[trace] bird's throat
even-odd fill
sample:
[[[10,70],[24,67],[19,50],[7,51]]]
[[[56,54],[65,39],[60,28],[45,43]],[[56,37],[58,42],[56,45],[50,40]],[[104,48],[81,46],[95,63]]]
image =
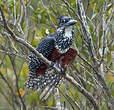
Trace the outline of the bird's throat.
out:
[[[56,38],[56,42],[55,46],[59,51],[61,53],[66,53],[72,44],[73,38],[73,32],[72,27],[67,27],[65,28],[61,28],[57,30],[57,36],[54,38]]]

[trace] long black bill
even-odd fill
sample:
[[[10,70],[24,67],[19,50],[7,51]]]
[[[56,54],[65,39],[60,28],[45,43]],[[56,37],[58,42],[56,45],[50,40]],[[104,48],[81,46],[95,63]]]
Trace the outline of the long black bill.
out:
[[[69,26],[73,25],[78,21],[71,19],[73,20],[68,21],[70,22],[65,23],[65,26]]]

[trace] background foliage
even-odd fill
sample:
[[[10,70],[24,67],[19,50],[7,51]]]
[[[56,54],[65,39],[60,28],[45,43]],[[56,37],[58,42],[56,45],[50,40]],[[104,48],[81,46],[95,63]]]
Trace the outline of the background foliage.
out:
[[[77,56],[74,62],[68,69],[67,73],[71,75],[77,82],[89,92],[90,92],[97,101],[100,110],[106,110],[111,109],[113,100],[110,103],[110,99],[107,95],[102,87],[102,85],[99,81],[94,70],[81,58],[84,58],[88,62],[94,67],[95,66],[92,59],[87,47],[79,20],[72,10],[73,9],[77,14],[77,6],[75,0],[0,0],[0,5],[4,12],[8,25],[15,34],[17,36],[23,39],[31,44],[35,48],[40,40],[49,34],[53,33],[57,28],[57,24],[58,22],[57,17],[68,14],[77,20],[74,30],[75,34],[75,44],[78,49],[79,53],[82,57]],[[9,37],[9,33],[4,29],[3,24],[2,18],[0,15],[0,110],[6,110],[4,109],[13,110],[11,109],[17,110],[21,109],[22,101],[25,105],[27,110],[45,110],[46,106],[51,107],[56,107],[56,101],[54,95],[54,91],[47,100],[39,100],[40,93],[36,94],[32,91],[26,90],[25,85],[29,72],[28,68],[28,64],[30,51],[24,46],[15,42],[14,40]],[[92,37],[92,40],[94,48],[94,53],[96,61],[100,64],[102,58],[103,52],[103,48],[105,48],[104,53],[103,61],[101,65],[97,67],[107,86],[112,96],[114,96],[114,42],[113,44],[114,36],[114,29],[113,25],[114,21],[113,16],[113,4],[112,0],[82,0],[90,33]],[[65,80],[59,87],[60,101],[62,106],[67,110],[77,110],[75,109],[84,110],[93,110],[93,105],[89,101],[87,97],[86,97],[81,93],[71,84]],[[103,13],[105,13],[105,22],[103,22]],[[103,41],[103,35],[105,35],[105,41]],[[102,24],[105,23],[105,25]]]

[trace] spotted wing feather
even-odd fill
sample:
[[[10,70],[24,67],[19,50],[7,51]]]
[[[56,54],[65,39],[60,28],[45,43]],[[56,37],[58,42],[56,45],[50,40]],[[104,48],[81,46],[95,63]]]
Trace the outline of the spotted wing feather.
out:
[[[39,87],[39,85],[42,86],[45,81],[46,80],[46,82],[47,82],[46,78],[49,76],[43,76],[41,72],[43,72],[41,71],[39,72],[41,73],[37,73],[37,70],[41,70],[44,69],[41,67],[42,65],[46,66],[36,55],[32,53],[31,52],[29,66],[29,71],[30,71],[28,79],[26,84],[27,88],[33,89],[37,87]],[[41,41],[38,45],[36,49],[39,53],[43,53],[41,54],[48,59],[49,59],[50,56],[54,48],[54,44],[55,42],[54,38],[50,37],[47,37],[42,40]],[[44,80],[42,79],[46,79],[45,80]],[[48,67],[45,68],[46,69]],[[45,69],[44,71],[45,73]]]

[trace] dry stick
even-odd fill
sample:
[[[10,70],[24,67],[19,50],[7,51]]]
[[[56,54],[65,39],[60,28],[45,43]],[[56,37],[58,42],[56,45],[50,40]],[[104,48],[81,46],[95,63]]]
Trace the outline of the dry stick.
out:
[[[15,30],[16,22],[16,1],[15,0],[13,1],[14,3],[14,28]]]
[[[63,96],[68,102],[72,108],[74,110],[76,109],[74,108],[72,103],[71,102],[66,96],[66,94],[64,95],[62,91],[59,89],[60,92]]]
[[[103,7],[103,15],[102,19],[103,25],[103,33],[102,37],[103,41],[102,48],[102,53],[101,60],[99,66],[99,68],[101,64],[104,63],[105,51],[106,45],[106,41],[107,39],[106,40],[107,34],[109,31],[109,26],[111,23],[110,24],[112,17],[113,19],[114,7],[112,9],[111,15],[110,15],[108,20],[106,22],[106,12],[108,5],[107,7],[108,1],[109,0],[105,0],[105,3]],[[114,39],[112,39],[112,40],[108,45],[107,43],[107,48],[111,42],[113,42]]]
[[[22,104],[22,108],[20,109],[25,110],[26,110],[26,107],[24,102],[19,91],[18,80],[18,76],[16,70],[15,57],[14,58],[11,56],[9,56],[12,64],[13,69],[15,76],[16,80],[15,78],[17,91],[18,92],[20,100]]]
[[[73,99],[72,99],[71,95],[70,97],[68,93],[66,93],[66,95],[68,99],[69,100],[76,106],[78,110],[81,110],[80,107],[77,102]]]
[[[62,109],[60,101],[60,97],[58,88],[55,88],[54,91],[55,93],[54,94],[56,102],[56,106],[57,110],[62,110]]]
[[[4,61],[6,58],[6,54],[4,54],[3,58],[1,59],[0,68],[4,62]]]
[[[6,58],[6,54],[4,54],[0,64],[0,68],[4,62],[5,58]],[[4,46],[0,44],[0,48],[4,49]],[[9,44],[7,48],[5,48],[7,52],[9,47],[9,46]],[[5,45],[6,47],[6,44]]]
[[[75,75],[77,76],[75,77],[78,77],[84,85],[88,85],[95,89],[94,85],[89,81],[88,81],[80,75],[80,72],[76,69]]]
[[[0,51],[1,53],[5,53],[5,54],[4,58],[6,55],[17,56],[24,59],[24,60],[29,61],[29,57],[25,55],[18,54],[18,53],[11,52],[7,49],[10,47],[5,48],[4,46],[0,44],[0,49],[1,47]],[[3,60],[0,65],[0,67],[3,63]],[[6,33],[8,37],[9,35],[9,37],[11,36]],[[0,32],[1,32],[1,31],[0,30]],[[2,49],[2,50],[1,51],[1,49]]]
[[[40,106],[40,108],[43,108],[49,110],[47,109],[56,110],[58,109],[56,107],[44,106]]]
[[[24,45],[25,46],[38,57],[48,66],[52,65],[51,64],[50,60],[49,62],[44,56],[43,58],[43,55],[38,52],[27,42],[20,38],[15,35],[7,25],[3,11],[1,7],[0,6],[0,10],[2,17],[4,25],[4,27],[8,32],[14,40],[15,41],[19,43]],[[74,78],[73,78],[67,74],[65,77],[68,81],[76,87],[83,95],[89,99],[89,100],[93,105],[95,109],[96,110],[98,110],[98,105],[96,101],[92,95],[85,89],[74,80]],[[59,72],[60,72],[60,69],[59,68],[55,68],[56,71]]]
[[[12,109],[15,110],[16,110],[14,104],[10,102],[9,98],[8,98],[4,92],[3,92],[1,88],[0,87],[0,92],[8,103],[9,103],[10,107],[14,108]]]
[[[13,53],[9,51],[4,50],[0,50],[1,53],[5,53],[5,55],[17,56],[18,57],[23,59],[24,60],[29,61],[29,60],[28,56],[21,55],[14,53]],[[1,67],[1,63],[0,65]]]
[[[102,19],[103,25],[103,33],[102,38],[103,42],[102,49],[102,55],[101,60],[99,66],[104,62],[105,53],[106,43],[106,36],[107,26],[106,21],[106,17],[107,3],[109,1],[106,0],[105,3],[105,5],[103,7],[103,15]]]
[[[67,74],[66,74],[65,78],[79,90],[83,95],[89,99],[89,100],[93,105],[95,109],[96,110],[100,109],[99,108],[97,102],[91,94],[84,88],[78,83],[75,81],[73,77],[72,77]]]
[[[38,57],[44,62],[47,64],[45,65],[51,65],[51,62],[47,60],[47,59],[43,57],[43,55],[38,52],[27,42],[23,39],[20,38],[15,35],[7,25],[5,18],[5,17],[1,8],[0,6],[0,8],[1,13],[3,20],[5,30],[6,29],[13,39],[15,41],[19,43],[24,45],[25,46]]]
[[[57,29],[57,28],[52,19],[48,11],[49,11],[49,8],[45,5],[43,0],[41,0],[41,2],[43,6],[47,11],[47,13],[51,22],[52,23],[54,28]]]
[[[6,79],[1,72],[0,70],[0,75],[1,77],[7,85],[11,92],[13,99],[14,97],[13,101],[18,105],[19,105],[19,102],[18,102],[15,94],[12,88],[9,83]]]
[[[3,11],[1,7],[0,8],[1,15],[3,19],[4,27],[11,36],[10,37],[15,41],[19,43],[24,45],[26,47],[38,57],[42,60],[43,63],[44,61],[47,66],[51,65],[51,61],[47,60],[45,57],[44,58],[42,54],[37,51],[27,42],[23,39],[16,36],[7,25]],[[56,67],[57,71],[61,71],[57,68]]]
[[[94,53],[93,53],[93,45],[92,45],[92,39],[91,38],[90,32],[87,29],[88,29],[88,25],[87,25],[87,22],[85,20],[82,20],[82,18],[79,13],[81,13],[80,10],[78,11],[79,13],[77,14],[73,8],[70,6],[70,4],[66,1],[65,0],[62,0],[67,6],[71,10],[78,19],[82,27],[82,28],[84,35],[86,35],[86,38],[84,38],[88,44],[88,50],[89,50],[92,60],[96,67],[97,66],[97,63],[94,56]],[[79,6],[76,6],[79,7]],[[82,5],[81,5],[82,6]],[[79,8],[78,8],[79,9]],[[82,12],[83,13],[83,12]],[[84,13],[85,14],[85,13]],[[84,16],[85,17],[85,16]]]
[[[28,22],[29,24],[27,13],[27,7],[24,2],[24,0],[22,0],[22,2],[24,10],[25,18],[24,17],[25,21],[25,34],[24,38],[27,42],[28,36],[29,25]]]
[[[67,81],[65,87],[66,85],[65,89],[66,87],[66,91],[65,95],[67,96],[68,100],[70,100],[77,108],[79,110],[81,109],[79,105],[78,104],[74,98],[73,100],[74,97],[72,93],[69,89],[69,87],[67,83]],[[69,96],[69,92],[70,92],[73,97]]]
[[[68,6],[69,10],[70,8],[71,10],[78,19],[82,27],[82,29],[86,36],[88,40],[87,39],[88,45],[88,49],[91,56],[92,60],[95,65],[95,67],[93,67],[93,68],[97,75],[99,82],[100,80],[102,84],[105,91],[110,99],[111,101],[112,99],[111,103],[112,101],[113,103],[113,98],[110,92],[110,91],[106,85],[105,81],[104,80],[100,74],[99,73],[98,69],[96,68],[98,64],[97,63],[94,56],[93,51],[92,47],[93,48],[91,41],[92,42],[91,36],[89,32],[86,27],[87,26],[88,28],[87,23],[84,15],[84,19],[82,21],[82,15],[80,16],[79,17],[80,13],[79,15],[75,12],[67,1],[63,0],[62,1]],[[82,1],[81,0],[77,0],[78,2],[78,7],[77,5],[79,14],[81,11],[81,14],[84,14],[84,10],[83,9],[83,13],[81,8],[80,10],[80,5],[82,9],[84,7],[82,7]]]
[[[76,4],[78,9],[78,15],[80,16],[81,22],[80,21],[82,28],[82,30],[86,38],[88,45],[88,50],[91,56],[93,62],[96,68],[97,64],[97,63],[95,59],[94,53],[93,49],[94,50],[93,48],[92,37],[89,31],[88,24],[87,23],[85,14],[82,2],[81,0],[76,0]]]
[[[95,85],[98,84],[100,88],[104,88],[103,87],[92,74],[87,70],[85,71],[91,76],[94,81]],[[83,66],[81,67],[86,68],[84,65],[80,64],[80,66]]]
[[[82,21],[81,23],[83,32],[84,32],[88,40],[88,50],[91,56],[93,62],[95,66],[94,67],[95,71],[96,70],[97,77],[99,81],[101,81],[103,88],[105,91],[110,100],[111,104],[113,104],[114,100],[109,89],[106,84],[104,79],[102,77],[100,73],[99,75],[98,65],[93,52],[93,48],[92,39],[90,38],[92,38],[88,29],[88,25],[86,21],[86,18],[85,13],[83,7],[82,0],[77,0],[77,4],[79,15]]]

